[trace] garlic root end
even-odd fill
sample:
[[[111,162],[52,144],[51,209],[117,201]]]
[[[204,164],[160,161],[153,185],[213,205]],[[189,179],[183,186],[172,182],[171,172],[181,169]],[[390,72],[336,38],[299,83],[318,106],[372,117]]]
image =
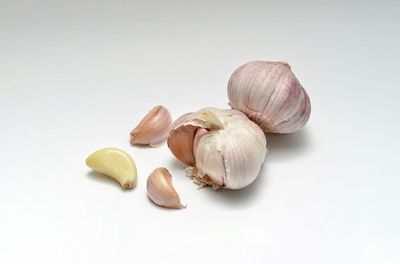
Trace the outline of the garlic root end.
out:
[[[186,176],[190,178],[196,185],[200,185],[198,189],[202,189],[204,187],[211,187],[215,190],[218,190],[224,187],[215,183],[211,180],[209,176],[206,175],[202,176],[199,175],[198,170],[196,167],[188,167],[185,169],[186,175]]]

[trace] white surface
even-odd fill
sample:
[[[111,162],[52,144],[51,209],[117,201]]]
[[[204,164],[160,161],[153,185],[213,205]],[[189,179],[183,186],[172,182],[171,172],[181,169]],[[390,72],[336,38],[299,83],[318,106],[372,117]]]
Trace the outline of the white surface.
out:
[[[399,85],[400,7],[398,1],[240,1],[185,1],[175,2],[165,1],[140,3],[131,1],[8,1],[0,0],[0,263],[309,263],[400,263],[399,163]],[[308,125],[299,133],[287,136],[269,136],[269,154],[257,181],[245,190],[215,192],[209,189],[198,190],[184,175],[183,166],[173,158],[166,145],[156,149],[132,147],[128,141],[128,133],[152,106],[163,103],[175,116],[207,106],[227,107],[226,84],[231,73],[242,63],[255,60],[287,60],[312,99],[312,114]],[[139,181],[136,189],[124,192],[114,182],[91,173],[84,163],[86,156],[97,149],[106,146],[119,147],[129,152],[137,162]],[[146,177],[156,166],[165,166],[171,170],[176,188],[188,206],[186,210],[174,211],[157,208],[146,198],[145,185]]]

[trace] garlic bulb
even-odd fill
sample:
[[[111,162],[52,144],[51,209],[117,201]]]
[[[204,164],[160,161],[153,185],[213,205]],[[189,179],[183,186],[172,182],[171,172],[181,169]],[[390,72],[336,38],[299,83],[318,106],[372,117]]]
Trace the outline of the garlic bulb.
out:
[[[306,92],[297,79],[291,69],[288,63],[282,62],[253,61],[245,64],[238,68],[232,75],[228,84],[228,95],[231,107],[244,113],[253,121],[259,125],[265,132],[282,133],[291,133],[296,131],[305,125],[309,118],[311,110],[310,100]]]
[[[172,153],[181,161],[188,165],[192,166],[187,169],[187,173],[198,183],[202,185],[211,185],[215,189],[221,188],[236,189],[243,188],[255,180],[259,173],[267,152],[265,135],[261,129],[241,112],[234,110],[225,110],[214,108],[204,108],[197,112],[183,115],[174,122],[168,140],[168,145]]]
[[[172,121],[171,116],[169,112],[164,106],[158,105],[150,110],[148,114],[143,118],[136,128],[131,131],[130,136],[130,142],[133,144],[149,145],[153,147],[159,145],[168,137],[169,131]]]

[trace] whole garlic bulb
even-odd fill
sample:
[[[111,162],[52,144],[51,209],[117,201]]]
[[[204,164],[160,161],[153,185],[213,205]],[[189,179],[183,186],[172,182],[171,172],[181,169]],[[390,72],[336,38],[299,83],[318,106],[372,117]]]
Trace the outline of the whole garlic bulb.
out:
[[[192,166],[187,171],[195,180],[202,185],[210,185],[216,189],[220,188],[237,189],[243,188],[255,180],[259,173],[267,152],[265,135],[261,129],[241,112],[234,110],[225,110],[214,108],[205,108],[193,113],[189,113],[182,116],[173,123],[168,141],[168,145],[173,154],[181,161],[188,165]]]
[[[265,132],[280,133],[291,133],[296,131],[305,125],[309,118],[311,110],[311,106],[309,98],[306,92],[292,71],[288,63],[284,62],[253,61],[245,64],[238,68],[232,75],[228,84],[228,95],[231,107],[244,113],[253,121],[259,125]]]

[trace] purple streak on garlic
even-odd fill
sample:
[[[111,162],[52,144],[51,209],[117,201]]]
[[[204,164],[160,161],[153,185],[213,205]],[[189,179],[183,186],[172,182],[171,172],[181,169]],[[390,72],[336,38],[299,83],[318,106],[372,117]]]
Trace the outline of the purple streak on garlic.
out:
[[[195,179],[193,180],[201,185],[210,185],[215,189],[221,188],[236,189],[244,188],[255,180],[259,174],[263,162],[267,152],[265,135],[261,129],[241,112],[234,110],[225,110],[214,108],[204,108],[197,112],[184,115],[173,124],[170,135],[168,139],[168,145],[173,154],[181,161],[191,166],[187,171],[189,175]]]
[[[296,131],[303,127],[309,119],[311,110],[311,105],[307,93],[293,73],[288,63],[281,62],[254,61],[245,64],[238,68],[232,75],[228,84],[228,95],[231,107],[244,113],[252,120],[260,126],[265,132],[280,133],[291,133]]]

